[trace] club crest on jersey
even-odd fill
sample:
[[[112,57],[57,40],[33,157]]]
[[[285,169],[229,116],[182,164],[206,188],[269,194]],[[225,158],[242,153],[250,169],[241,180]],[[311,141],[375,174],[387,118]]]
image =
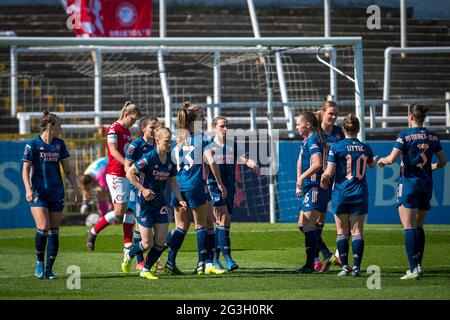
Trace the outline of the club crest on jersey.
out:
[[[27,144],[25,147],[24,151],[24,155],[26,155],[30,152],[31,148],[31,146]]]
[[[57,144],[56,147],[57,151],[60,151],[60,144]]]
[[[127,148],[127,153],[128,155],[132,155],[133,151],[134,153],[135,147],[133,145],[129,145],[128,150]]]
[[[139,163],[136,165],[140,168],[145,167],[143,166],[147,165],[147,163],[146,159],[143,159],[137,162]]]

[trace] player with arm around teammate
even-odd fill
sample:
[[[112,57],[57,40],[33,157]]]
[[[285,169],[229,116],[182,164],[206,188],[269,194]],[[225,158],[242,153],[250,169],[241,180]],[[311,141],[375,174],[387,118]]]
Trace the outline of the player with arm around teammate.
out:
[[[125,155],[125,171],[127,172],[134,162],[141,158],[145,154],[155,148],[154,133],[155,129],[159,122],[157,118],[153,117],[142,117],[139,122],[139,137],[131,142]],[[136,212],[137,190],[133,184],[130,184],[129,188],[128,207],[128,213],[132,214]],[[133,244],[139,243],[141,241],[141,237],[138,223],[136,223],[133,232]],[[137,254],[137,261],[136,270],[141,270],[144,265],[144,259],[142,254]]]
[[[142,254],[150,248],[143,267],[140,273],[141,277],[151,280],[159,279],[152,273],[151,268],[157,261],[164,249],[164,245],[168,230],[168,216],[169,210],[165,198],[165,188],[166,182],[168,179],[173,192],[180,205],[179,210],[183,212],[187,211],[187,204],[182,198],[177,185],[176,176],[177,172],[175,163],[172,161],[170,152],[171,138],[171,131],[162,124],[160,122],[155,130],[156,139],[155,137],[156,148],[145,154],[130,167],[127,172],[127,177],[131,183],[135,186],[138,191],[138,199],[136,203],[136,217],[141,235],[142,240],[133,246],[131,250],[124,252],[124,258],[122,264],[122,271],[127,274],[129,273],[131,260],[137,255]],[[141,173],[138,179],[137,173]]]
[[[176,267],[176,256],[183,242],[190,225],[188,213],[192,210],[194,220],[197,239],[198,261],[196,271],[198,275],[205,274],[208,243],[207,221],[210,210],[209,197],[206,184],[206,165],[213,173],[223,198],[227,197],[226,189],[222,181],[219,170],[210,151],[205,150],[208,143],[203,134],[205,118],[204,109],[199,105],[187,102],[178,110],[177,125],[177,139],[176,144],[172,151],[172,157],[176,163],[178,172],[177,181],[183,199],[191,210],[187,212],[181,211],[179,202],[172,193],[171,205],[174,209],[175,227],[168,235],[165,243],[169,249],[168,259],[164,267],[167,273],[173,275],[180,275],[185,274]],[[210,269],[206,273],[223,273],[223,270]]]
[[[397,207],[404,230],[406,254],[409,261],[409,270],[400,279],[404,280],[417,279],[423,273],[422,262],[425,244],[424,222],[427,212],[431,208],[430,203],[432,197],[433,187],[432,171],[444,167],[447,161],[438,136],[424,127],[423,124],[429,107],[413,103],[408,109],[408,122],[409,128],[400,132],[390,155],[379,160],[377,164],[381,167],[394,163],[401,156],[401,175],[397,193]],[[438,163],[432,163],[433,153],[438,157]]]
[[[364,250],[364,238],[363,234],[365,217],[368,212],[368,189],[366,179],[366,170],[367,166],[372,168],[376,166],[376,161],[370,146],[358,140],[357,135],[360,128],[360,124],[358,118],[352,114],[348,114],[344,120],[343,125],[345,139],[333,144],[329,152],[327,167],[321,178],[321,187],[329,190],[332,177],[334,176],[334,185],[332,193],[332,211],[335,218],[337,234],[337,246],[340,256],[340,260],[342,264],[342,271],[338,273],[338,276],[345,276],[352,275],[356,277],[360,276],[361,263]],[[353,258],[354,265],[352,269],[348,263],[349,243],[348,234],[351,233]]]
[[[331,145],[345,138],[341,127],[336,125],[335,125],[338,115],[339,110],[337,104],[332,101],[325,101],[320,110],[316,112],[316,116],[317,116],[321,125],[324,147],[323,171],[326,171],[328,151],[330,150]],[[322,238],[322,232],[324,227],[327,211],[321,214],[316,226],[317,226],[319,235],[314,267],[318,271],[323,272],[328,271],[331,264],[340,264],[338,257],[340,256],[337,249],[336,254],[332,254]],[[323,254],[324,260],[320,262],[319,252]],[[331,190],[328,191],[329,197],[328,202],[331,202]]]
[[[328,192],[320,187],[320,179],[322,172],[323,144],[323,140],[321,136],[321,130],[319,122],[315,114],[309,111],[305,111],[296,116],[296,128],[299,134],[305,138],[300,151],[300,155],[297,165],[297,172],[298,176],[296,185],[297,193],[300,197],[300,205],[298,225],[299,229],[304,233],[307,260],[304,266],[297,270],[298,273],[307,274],[314,272],[314,260],[316,253],[317,244],[319,243],[319,233],[316,225],[319,218],[326,210],[328,199]]]
[[[59,248],[59,231],[64,203],[64,187],[61,175],[60,163],[64,172],[73,186],[74,190],[74,202],[78,203],[80,197],[75,173],[70,164],[69,159],[70,155],[63,140],[57,137],[61,131],[61,119],[45,110],[40,122],[42,133],[26,144],[22,158],[23,166],[22,177],[26,193],[26,199],[30,207],[37,229],[35,240],[37,259],[35,273],[36,278],[57,279],[52,270]],[[45,251],[47,251],[45,265],[44,261]]]

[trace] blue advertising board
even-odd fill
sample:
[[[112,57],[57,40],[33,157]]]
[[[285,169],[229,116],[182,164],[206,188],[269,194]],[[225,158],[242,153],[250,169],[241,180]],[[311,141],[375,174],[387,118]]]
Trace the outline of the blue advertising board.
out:
[[[399,224],[400,220],[397,212],[396,201],[397,181],[400,171],[400,160],[392,165],[384,168],[377,167],[372,169],[367,169],[367,179],[369,191],[369,206],[368,223],[385,224]],[[297,221],[297,214],[299,205],[299,201],[295,196],[296,166],[300,144],[299,142],[284,141],[280,142],[279,151],[278,194],[278,200],[279,212],[277,220],[281,222],[293,222]],[[431,203],[432,207],[426,218],[426,223],[439,224],[450,224],[450,164],[445,167],[433,172],[434,188],[433,197]],[[385,142],[369,142],[374,154],[382,157],[390,154],[394,143],[393,141]],[[441,142],[447,157],[450,157],[450,142]],[[329,214],[326,221],[333,222],[333,216]],[[433,162],[437,161],[434,157]]]
[[[21,142],[0,141],[0,229],[9,228],[26,228],[35,226],[30,210],[25,200],[25,194],[21,174],[22,166],[20,161],[25,143]],[[383,168],[367,169],[367,178],[369,189],[369,208],[368,223],[387,224],[400,224],[396,206],[396,199],[397,179],[399,175],[400,165],[399,161],[391,166]],[[298,213],[299,201],[295,195],[296,165],[299,149],[299,142],[293,141],[282,141],[279,145],[279,161],[278,174],[276,179],[277,195],[277,222],[296,222]],[[269,222],[269,178],[265,176],[257,178],[250,169],[241,167],[241,174],[244,186],[242,202],[234,211],[232,221]],[[431,203],[432,207],[426,219],[426,223],[443,224],[450,224],[450,164],[443,169],[438,170],[433,173],[434,183],[434,191]],[[392,151],[393,142],[369,142],[376,156],[386,156]],[[446,154],[450,159],[450,142],[442,142]],[[327,222],[332,222],[333,218],[330,213],[327,218]]]
[[[26,228],[35,226],[29,207],[25,200],[25,191],[22,180],[22,169],[21,158],[24,150],[25,142],[18,142],[0,141],[0,224],[0,228]]]

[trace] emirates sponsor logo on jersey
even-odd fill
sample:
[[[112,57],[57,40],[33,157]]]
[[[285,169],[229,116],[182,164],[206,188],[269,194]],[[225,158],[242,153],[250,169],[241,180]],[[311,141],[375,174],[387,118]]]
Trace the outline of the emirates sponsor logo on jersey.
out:
[[[57,152],[40,152],[40,157],[43,158],[44,158],[44,162],[55,162],[59,161],[59,153]]]

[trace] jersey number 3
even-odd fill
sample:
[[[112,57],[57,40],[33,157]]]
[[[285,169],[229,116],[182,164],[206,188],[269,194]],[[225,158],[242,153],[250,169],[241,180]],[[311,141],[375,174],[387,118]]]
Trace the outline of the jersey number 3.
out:
[[[429,147],[429,145],[425,143],[422,143],[417,145],[417,148],[422,151],[420,155],[423,160],[423,163],[418,163],[417,166],[418,167],[422,169],[423,169],[423,166],[428,162],[427,157],[425,153],[426,151]]]

